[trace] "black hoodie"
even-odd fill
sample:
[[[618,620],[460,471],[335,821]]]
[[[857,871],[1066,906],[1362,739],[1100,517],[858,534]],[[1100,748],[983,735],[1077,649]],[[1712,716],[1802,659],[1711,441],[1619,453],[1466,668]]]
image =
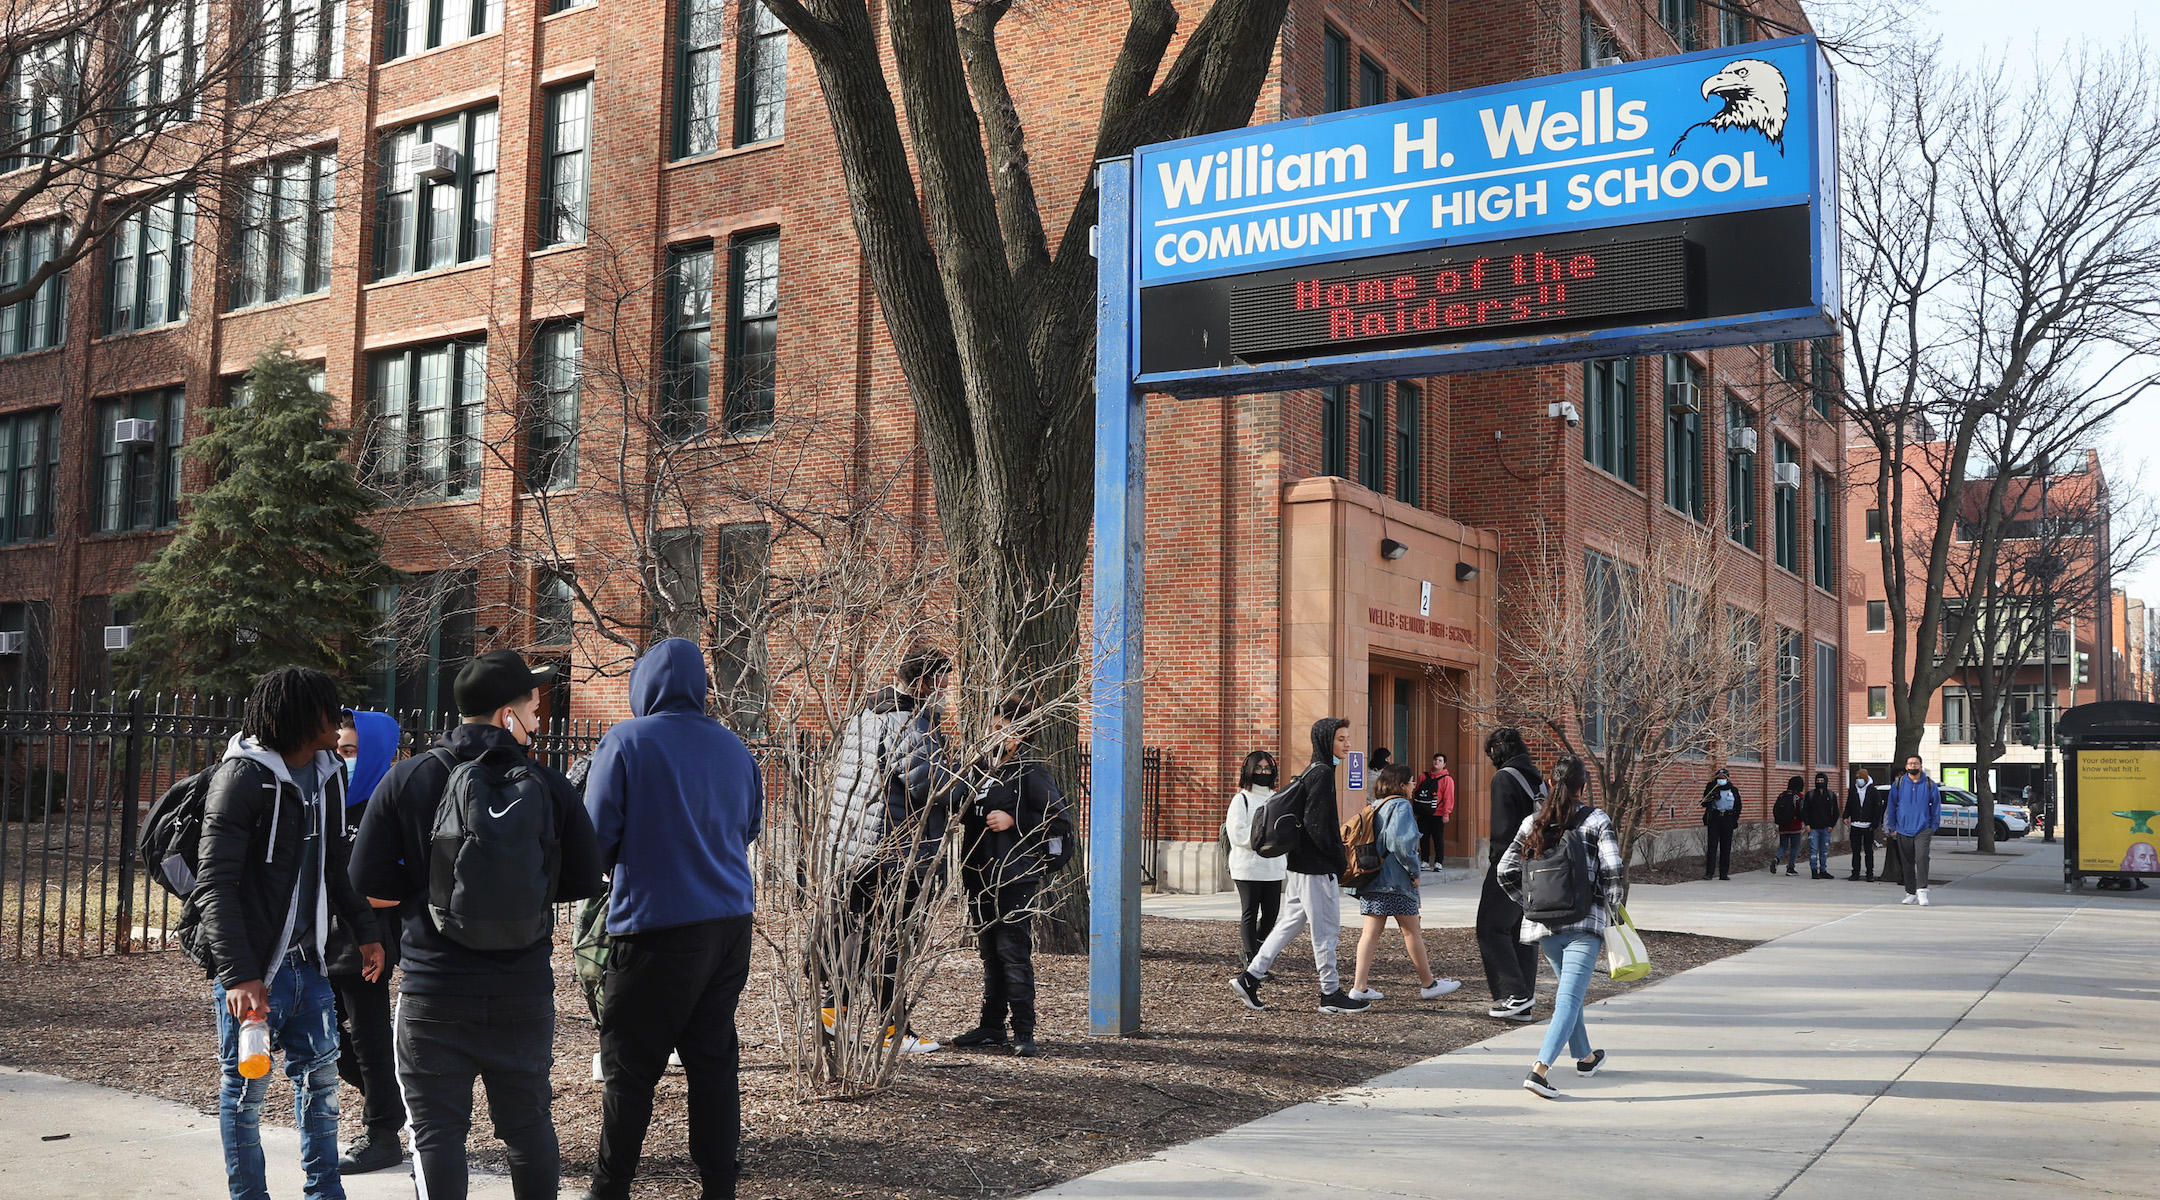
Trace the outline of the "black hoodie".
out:
[[[1491,808],[1491,823],[1489,827],[1489,862],[1495,866],[1511,844],[1522,822],[1536,811],[1539,791],[1545,782],[1529,754],[1523,753],[1513,757],[1495,772],[1490,786]],[[1513,768],[1530,781],[1530,788],[1526,790],[1506,768]]]
[[[1336,798],[1333,742],[1337,731],[1348,722],[1343,719],[1330,717],[1316,721],[1310,729],[1314,760],[1297,783],[1305,789],[1305,810],[1302,816],[1303,836],[1285,858],[1287,870],[1302,874],[1340,876],[1347,864],[1340,828],[1341,818]]]

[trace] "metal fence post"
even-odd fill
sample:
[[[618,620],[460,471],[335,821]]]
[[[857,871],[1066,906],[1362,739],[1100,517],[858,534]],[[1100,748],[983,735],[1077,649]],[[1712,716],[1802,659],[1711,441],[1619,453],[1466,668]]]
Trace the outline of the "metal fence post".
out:
[[[132,925],[140,799],[140,788],[142,695],[138,689],[130,692],[123,763],[121,828],[119,855],[120,883],[114,946],[119,953],[128,953],[132,946]]]

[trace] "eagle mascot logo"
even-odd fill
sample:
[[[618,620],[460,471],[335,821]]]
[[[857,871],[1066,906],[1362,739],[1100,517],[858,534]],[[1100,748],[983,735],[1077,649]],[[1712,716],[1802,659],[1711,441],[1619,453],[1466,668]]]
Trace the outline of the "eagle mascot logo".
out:
[[[1783,153],[1782,133],[1788,118],[1788,85],[1782,73],[1770,63],[1752,58],[1732,61],[1702,83],[1701,94],[1705,99],[1716,97],[1724,103],[1721,111],[1706,120],[1689,126],[1674,143],[1668,157],[1674,156],[1691,133],[1706,126],[1718,130],[1750,129],[1762,135]]]

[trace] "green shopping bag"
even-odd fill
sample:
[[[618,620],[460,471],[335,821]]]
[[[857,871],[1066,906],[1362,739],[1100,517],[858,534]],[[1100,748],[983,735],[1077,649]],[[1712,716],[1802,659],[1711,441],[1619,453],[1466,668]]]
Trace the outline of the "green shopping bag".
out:
[[[1642,939],[1623,906],[1618,909],[1613,920],[1609,922],[1603,934],[1606,968],[1611,979],[1618,981],[1634,981],[1647,976],[1653,968]]]

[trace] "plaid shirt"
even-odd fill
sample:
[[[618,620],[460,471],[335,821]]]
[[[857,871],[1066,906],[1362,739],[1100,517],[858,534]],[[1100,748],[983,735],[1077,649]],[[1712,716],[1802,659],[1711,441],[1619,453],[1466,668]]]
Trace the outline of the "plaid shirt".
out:
[[[1598,849],[1597,893],[1584,920],[1552,928],[1524,917],[1518,939],[1525,944],[1536,943],[1544,937],[1567,933],[1583,932],[1601,935],[1626,899],[1627,887],[1625,865],[1612,822],[1604,810],[1593,808],[1577,829],[1565,835],[1594,838]],[[1506,895],[1522,904],[1523,844],[1536,819],[1535,814],[1523,821],[1497,866],[1497,880]]]

